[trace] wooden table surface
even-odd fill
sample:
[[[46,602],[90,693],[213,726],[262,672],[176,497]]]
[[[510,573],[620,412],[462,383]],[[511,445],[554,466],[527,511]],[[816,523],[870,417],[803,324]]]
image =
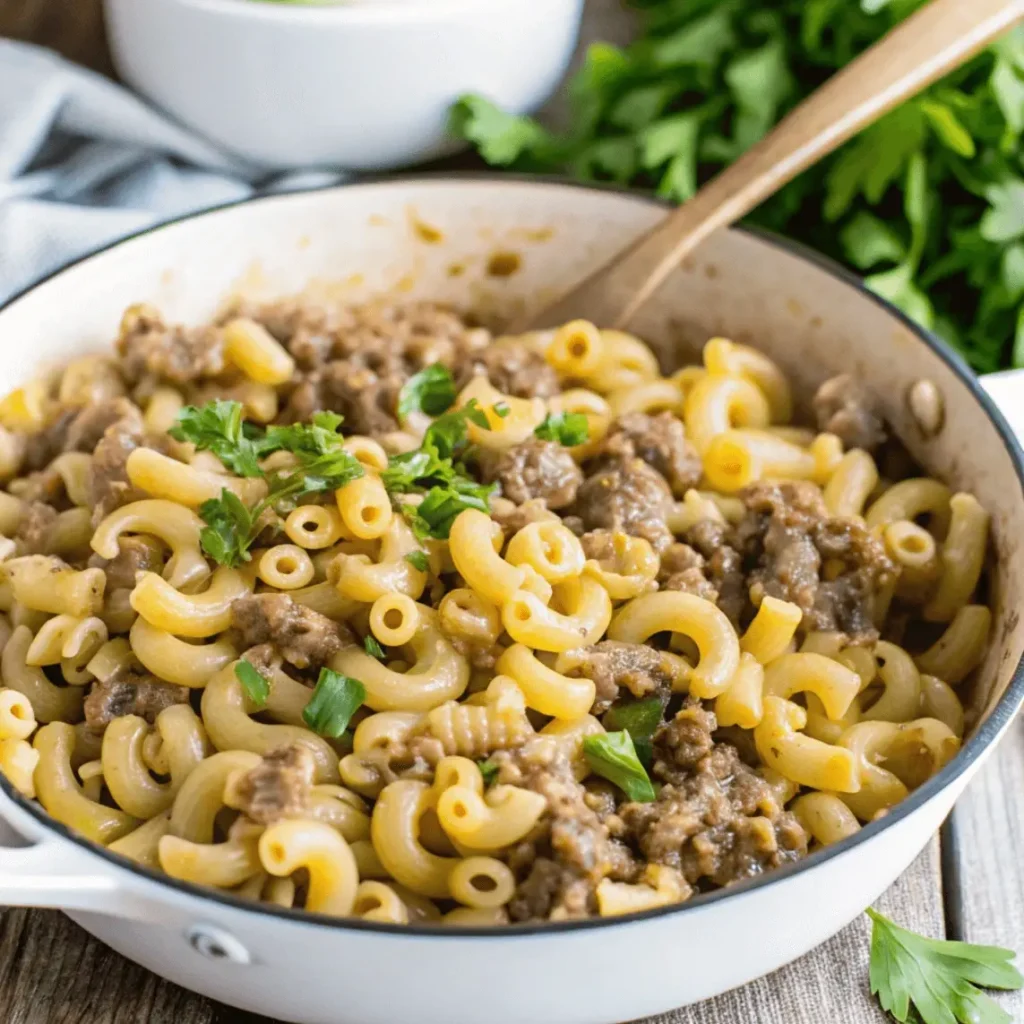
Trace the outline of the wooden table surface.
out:
[[[938,837],[876,905],[907,927],[935,936],[1004,945],[1024,953],[1024,721],[1018,719],[996,753],[968,789]],[[267,1019],[221,1006],[160,979],[105,948],[57,911],[0,909],[0,1024],[268,1024]],[[654,1024],[884,1024],[884,1016],[869,995],[867,984],[868,928],[863,916],[821,947],[783,970],[722,997],[645,1022]],[[111,66],[103,38],[100,0],[0,0],[0,35],[39,42],[97,70],[108,72]],[[621,36],[623,21],[615,0],[589,0],[587,38]],[[1015,1021],[1024,1021],[1024,993],[996,996]]]

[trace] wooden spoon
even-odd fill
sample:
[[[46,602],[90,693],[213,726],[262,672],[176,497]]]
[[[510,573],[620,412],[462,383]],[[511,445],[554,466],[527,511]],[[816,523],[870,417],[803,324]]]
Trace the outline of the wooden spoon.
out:
[[[798,174],[896,106],[977,53],[1024,17],[1024,0],[933,0],[835,75],[782,120],[776,128],[655,227],[549,307],[512,326],[511,331],[553,327],[582,316],[602,327],[624,327],[673,269],[710,234],[739,220]]]

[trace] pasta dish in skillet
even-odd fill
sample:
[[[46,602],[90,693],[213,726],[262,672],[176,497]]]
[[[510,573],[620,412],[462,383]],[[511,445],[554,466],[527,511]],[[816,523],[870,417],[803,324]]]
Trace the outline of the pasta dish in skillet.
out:
[[[665,377],[652,350],[636,337],[577,321],[552,332],[497,338],[433,303],[324,307],[300,301],[242,305],[199,329],[168,324],[149,306],[128,309],[112,355],[85,356],[12,392],[0,404],[0,674],[0,769],[21,793],[91,841],[167,875],[283,906],[394,923],[498,924],[615,915],[668,905],[791,862],[882,815],[951,759],[964,734],[960,689],[984,655],[990,621],[982,580],[989,518],[973,497],[919,474],[854,378],[826,380],[813,398],[814,424],[796,426],[787,378],[758,350],[717,338],[706,343],[701,362]]]

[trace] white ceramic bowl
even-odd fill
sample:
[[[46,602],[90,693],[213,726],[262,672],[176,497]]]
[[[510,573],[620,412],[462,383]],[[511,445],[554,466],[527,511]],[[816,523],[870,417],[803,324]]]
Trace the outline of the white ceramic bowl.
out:
[[[993,514],[995,569],[993,576],[994,642],[980,673],[971,709],[979,722],[955,760],[882,820],[798,865],[678,905],[627,918],[484,931],[399,928],[264,908],[157,877],[75,837],[0,781],[0,815],[32,846],[0,849],[0,903],[58,906],[113,948],[166,978],[238,1007],[305,1024],[461,1024],[592,1023],[630,1020],[714,995],[790,962],[840,929],[878,896],[914,860],[1024,699],[1021,657],[1024,646],[1024,510],[1022,454],[1006,424],[970,373],[944,347],[842,273],[777,239],[732,230],[718,234],[669,279],[632,326],[656,346],[667,367],[695,357],[710,334],[756,343],[777,359],[803,394],[839,369],[858,373],[882,401],[887,418],[926,468],[972,491]],[[535,181],[482,178],[395,181],[268,198],[203,214],[138,236],[65,270],[10,303],[0,314],[0,391],[26,380],[38,363],[108,346],[126,304],[153,301],[171,317],[200,322],[232,291],[269,295],[293,292],[313,281],[335,297],[356,299],[392,290],[402,297],[436,297],[496,313],[513,312],[559,292],[659,220],[663,207],[639,196]],[[945,403],[945,424],[936,436],[923,437],[905,403],[909,388],[923,377],[936,383]],[[494,252],[517,253],[522,267],[509,277],[488,273]]]
[[[448,107],[463,92],[481,92],[516,114],[537,109],[554,90],[572,57],[584,0],[377,0],[334,8],[245,0],[106,0],[107,27],[115,66],[125,82],[190,127],[239,156],[267,168],[336,167],[359,170],[386,169],[432,158],[456,148],[445,132]]]

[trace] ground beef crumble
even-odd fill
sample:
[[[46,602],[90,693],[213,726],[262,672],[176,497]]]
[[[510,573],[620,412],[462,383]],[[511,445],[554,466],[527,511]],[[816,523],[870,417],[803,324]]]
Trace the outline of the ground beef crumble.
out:
[[[693,702],[655,734],[652,776],[663,784],[652,803],[627,803],[618,810],[627,834],[648,861],[678,869],[691,886],[706,880],[719,887],[754,876],[806,855],[808,837],[794,817],[782,809],[769,783],[741,760],[735,747],[713,741],[712,734],[716,726],[715,715]]]
[[[447,367],[457,379],[468,378],[470,363],[482,357],[490,338],[488,332],[470,326],[454,312],[436,303],[420,302],[398,305],[381,302],[328,311],[318,309],[306,315],[292,303],[285,302],[263,307],[240,307],[243,311],[266,326],[287,347],[298,363],[299,371],[280,420],[287,422],[308,420],[314,411],[326,409],[345,416],[347,432],[371,435],[386,434],[400,429],[396,411],[399,392],[411,375],[437,362]]]
[[[148,674],[134,671],[128,671],[113,676],[106,680],[97,680],[93,682],[84,704],[85,721],[90,730],[97,733],[102,732],[113,719],[127,715],[139,715],[152,724],[160,712],[173,705],[189,703],[189,688],[163,682]]]
[[[547,809],[535,833],[509,851],[509,863],[517,877],[522,878],[508,907],[511,921],[575,919],[596,913],[596,888],[600,880],[633,881],[640,870],[628,847],[610,834],[607,822],[608,803],[601,795],[594,797],[576,778],[564,753],[552,745],[531,744],[514,752],[501,752],[491,756],[499,771],[498,782],[524,787],[545,796]]]
[[[676,495],[681,497],[688,489],[697,487],[703,474],[702,461],[693,445],[686,439],[684,426],[681,420],[669,411],[652,415],[641,413],[628,413],[614,421],[607,435],[602,440],[597,454],[617,459],[640,458],[662,476]]]
[[[353,360],[336,360],[310,374],[293,392],[284,419],[297,422],[308,421],[316,411],[325,410],[336,412],[344,417],[351,432],[364,435],[384,434],[398,429],[400,425],[395,412],[400,391],[408,376],[394,359],[374,369]]]
[[[226,367],[221,331],[213,325],[194,328],[165,324],[159,312],[149,306],[135,306],[126,312],[122,325],[122,332],[116,344],[122,373],[135,386],[147,378],[154,378],[181,385],[222,373]]]
[[[701,557],[705,564],[700,569],[718,595],[717,604],[735,626],[739,626],[749,605],[748,586],[741,555],[730,543],[730,531],[726,524],[710,519],[697,522],[685,532],[684,539]]]
[[[570,675],[588,678],[595,682],[596,698],[591,713],[600,714],[620,697],[622,689],[638,698],[668,694],[674,677],[672,662],[669,655],[645,644],[634,644],[611,640],[603,640],[590,647],[565,652],[559,660],[559,667]]]
[[[281,819],[301,816],[307,808],[315,768],[310,750],[298,743],[266,753],[258,765],[241,777],[236,786],[235,795],[238,800],[238,808],[251,820],[262,825],[269,825]]]
[[[671,492],[663,477],[639,458],[619,458],[614,460],[602,460],[592,474],[580,486],[572,512],[580,517],[583,529],[587,531],[601,529],[618,530],[648,540],[657,552],[665,550],[674,540],[666,520],[672,505]]]
[[[462,379],[458,382],[460,389],[466,385],[472,377],[478,374],[483,374],[498,391],[511,396],[523,398],[551,398],[560,392],[557,374],[540,353],[521,345],[509,345],[496,343],[470,355],[464,367]]]
[[[572,504],[583,481],[583,474],[567,449],[558,443],[533,437],[500,453],[494,457],[483,459],[481,469],[487,482],[499,482],[503,496],[518,505],[533,501],[542,501],[547,509],[556,510],[564,508]]]
[[[104,436],[109,428],[116,426],[123,432],[142,434],[143,422],[141,410],[132,402],[125,398],[118,397],[87,407],[75,415],[69,426],[66,441],[67,449],[83,452],[92,452]]]
[[[558,514],[549,510],[543,499],[531,499],[519,505],[504,497],[495,497],[492,501],[492,517],[501,527],[508,538],[526,525],[542,521],[560,521]]]
[[[353,643],[353,634],[348,627],[296,602],[285,593],[266,593],[245,596],[232,603],[232,624],[241,637],[243,648],[271,643],[286,661],[300,669],[319,668],[344,646]]]
[[[93,509],[93,522],[95,526],[111,512],[126,504],[149,496],[131,486],[128,478],[126,465],[128,458],[135,449],[146,443],[162,452],[166,447],[169,438],[144,435],[142,417],[137,407],[122,398],[109,403],[104,415],[91,422],[88,432],[83,429],[83,442],[90,440],[102,422],[108,422],[94,447],[89,479],[90,498]],[[122,413],[114,417],[114,411]]]
[[[26,440],[22,460],[22,469],[33,472],[43,470],[57,456],[66,449],[68,431],[75,416],[75,410],[65,410],[39,432],[29,435]]]
[[[32,501],[26,505],[14,537],[19,544],[19,552],[25,554],[42,554],[49,550],[48,544],[51,531],[57,519],[58,513],[52,505],[39,501]]]
[[[164,563],[164,552],[160,542],[145,535],[126,535],[119,538],[119,553],[112,559],[108,560],[96,555],[90,557],[89,566],[97,566],[104,569],[109,590],[134,588],[138,572],[160,572]]]
[[[696,550],[686,543],[675,543],[662,555],[658,578],[658,583],[661,589],[689,593],[718,604],[720,596],[719,591],[706,574],[707,560]]]
[[[896,572],[880,541],[873,537],[860,520],[829,517],[818,487],[800,482],[754,484],[742,494],[749,513],[736,529],[733,541],[747,563],[754,566],[748,577],[749,595],[756,606],[765,594],[796,603],[803,610],[805,630],[843,631],[852,643],[871,643],[879,638],[872,619],[874,595]],[[831,563],[828,580],[822,579],[826,561]]]

